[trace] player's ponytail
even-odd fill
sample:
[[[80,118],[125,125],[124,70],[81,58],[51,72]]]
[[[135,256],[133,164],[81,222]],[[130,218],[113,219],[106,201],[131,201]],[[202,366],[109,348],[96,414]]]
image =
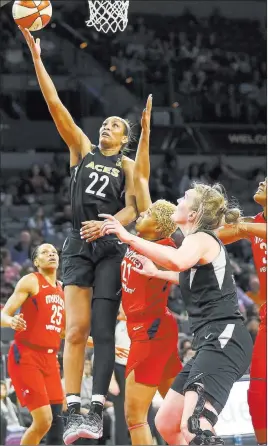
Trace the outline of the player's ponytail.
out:
[[[238,223],[239,220],[241,216],[241,212],[239,208],[228,208],[225,213],[224,217],[226,225],[227,224],[233,224]]]
[[[195,230],[198,229],[215,230],[225,223],[230,224],[237,223],[241,216],[241,212],[239,208],[233,206],[228,200],[225,190],[221,184],[217,184],[210,186],[200,183],[194,183],[193,185],[196,195],[192,209],[192,210],[196,211],[195,225]]]
[[[122,145],[121,150],[122,154],[125,154],[129,152],[130,150],[130,145],[136,141],[136,138],[133,131],[134,125],[128,120],[123,119],[122,121],[124,125],[124,136],[127,136],[128,138],[128,142]]]

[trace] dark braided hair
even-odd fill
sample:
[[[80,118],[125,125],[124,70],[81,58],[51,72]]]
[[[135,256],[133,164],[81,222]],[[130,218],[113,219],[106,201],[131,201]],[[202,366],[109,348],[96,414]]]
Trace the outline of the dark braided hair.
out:
[[[127,136],[128,138],[128,142],[125,144],[123,144],[121,150],[122,154],[124,154],[128,153],[130,149],[129,146],[132,143],[136,141],[136,138],[133,132],[133,128],[134,126],[130,121],[126,119],[122,119],[122,123],[124,124],[124,136]]]
[[[39,247],[42,245],[39,245],[35,247],[31,255],[31,260],[34,265],[34,262],[38,255],[38,253]]]

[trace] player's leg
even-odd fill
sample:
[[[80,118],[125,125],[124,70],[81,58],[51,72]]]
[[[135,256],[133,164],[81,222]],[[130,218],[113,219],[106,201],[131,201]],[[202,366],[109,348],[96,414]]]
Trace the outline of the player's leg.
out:
[[[91,409],[87,417],[77,431],[78,435],[83,438],[93,438],[97,439],[102,437],[103,431],[103,408],[114,368],[115,354],[115,346],[114,333],[120,301],[98,298],[93,298],[92,307],[92,326],[91,333],[94,343],[93,383]]]
[[[157,390],[157,386],[150,386],[136,382],[135,375],[135,370],[132,370],[128,376],[127,375],[126,384],[125,411],[127,424],[130,432],[132,445],[152,445],[153,443],[152,435],[148,423],[148,411],[154,396]]]
[[[106,397],[114,368],[115,354],[115,329],[121,294],[121,262],[126,248],[121,244],[114,240],[110,241],[100,241],[96,241],[95,254],[96,265],[95,269],[94,292],[92,306],[92,326],[91,333],[93,338],[94,346],[93,385],[91,411],[81,427],[79,428],[78,433],[81,437],[88,438],[101,438],[103,430],[102,422],[103,414],[103,407]]]
[[[46,435],[50,428],[52,423],[52,414],[51,407],[49,404],[35,409],[31,411],[29,406],[28,408],[30,411],[32,418],[32,423],[30,427],[26,431],[23,436],[21,440],[21,445],[38,445],[44,436]]]
[[[171,387],[168,391],[161,406],[156,415],[155,422],[156,427],[161,435],[168,444],[176,444],[181,445],[186,444],[181,433],[180,425],[184,406],[184,398],[183,389],[190,373],[193,362],[193,359],[191,359],[172,382]],[[166,387],[170,384],[170,380],[166,385],[161,383],[162,385],[161,393],[165,393]]]
[[[267,377],[266,379],[267,371],[267,357],[266,353],[267,343],[267,331],[266,324],[261,325],[257,335],[254,347],[250,372],[250,384],[248,392],[248,401],[250,414],[251,416],[256,438],[259,444],[266,444],[267,440]]]
[[[158,389],[158,390],[164,400],[173,383],[175,378],[175,376],[172,378],[168,378],[162,381]],[[177,433],[176,438],[176,444],[181,445],[179,446],[185,445],[187,444],[182,433]],[[182,416],[182,409],[181,411],[180,410]]]
[[[213,428],[217,422],[218,416],[224,407],[226,403],[233,385],[245,372],[249,366],[252,349],[252,344],[250,336],[243,323],[231,324],[219,323],[210,325],[209,330],[212,335],[207,343],[203,344],[194,359],[189,376],[184,388],[185,397],[183,414],[181,424],[181,430],[186,440],[189,444],[207,444],[208,440],[216,444],[223,444],[223,440],[215,436]],[[204,340],[206,326],[203,333],[200,333],[200,337]]]
[[[63,390],[61,382],[60,369],[59,364],[57,358],[53,355],[47,354],[46,359],[47,359],[45,368],[44,373],[44,377],[46,389],[50,403],[52,412],[52,423],[46,437],[46,445],[59,445],[62,443],[63,433],[63,422],[62,409],[64,397]]]
[[[49,445],[59,445],[62,443],[63,433],[63,427],[62,404],[51,404],[52,417],[52,421],[51,426],[47,434],[46,439],[46,444]]]
[[[22,406],[26,406],[32,415],[32,424],[26,431],[22,437],[21,444],[26,445],[35,445],[39,444],[41,440],[50,428],[52,421],[52,414],[48,396],[43,375],[41,371],[43,362],[43,354],[29,349],[25,347],[13,344],[10,349],[8,357],[8,371],[19,400]]]
[[[82,420],[80,413],[81,403],[80,391],[84,364],[84,357],[86,344],[89,333],[91,308],[91,290],[88,288],[83,288],[73,285],[69,285],[64,288],[65,296],[66,324],[65,343],[64,348],[63,363],[65,383],[65,387],[67,406],[69,417],[64,429],[64,433],[63,437],[65,444],[69,444],[78,438],[76,431]]]
[[[80,393],[84,362],[85,348],[90,328],[91,302],[92,291],[91,290],[94,278],[94,269],[91,258],[92,252],[92,248],[85,242],[81,240],[79,233],[73,231],[67,238],[62,251],[62,267],[65,298],[66,327],[65,334],[65,341],[63,361],[66,397],[68,413],[68,419],[64,429],[63,441],[67,444],[75,438],[77,428],[83,419],[80,414],[81,402]]]
[[[183,445],[188,443],[183,442],[183,437],[180,430],[181,419],[183,411],[184,403],[184,396],[171,388],[167,393],[164,400],[157,413],[155,420],[155,424],[157,429],[163,438],[168,444],[179,445]]]

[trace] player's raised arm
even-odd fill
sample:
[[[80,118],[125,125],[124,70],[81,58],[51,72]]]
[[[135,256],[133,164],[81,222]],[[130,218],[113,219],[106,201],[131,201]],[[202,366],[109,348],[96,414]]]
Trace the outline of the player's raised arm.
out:
[[[141,125],[142,129],[136,156],[134,170],[134,183],[137,206],[139,213],[146,211],[150,207],[152,203],[149,189],[150,167],[149,149],[150,131],[150,127],[152,104],[152,95],[149,95],[147,100],[146,107],[143,112],[141,121]]]
[[[29,30],[19,27],[25,38],[31,52],[37,77],[41,90],[55,124],[62,138],[70,149],[70,165],[72,166],[77,165],[81,158],[83,158],[87,153],[91,151],[91,144],[87,136],[83,132],[75,123],[71,115],[61,101],[54,85],[44,66],[41,56],[40,38],[35,41]]]
[[[125,207],[114,216],[124,226],[126,226],[132,222],[137,218],[137,210],[135,193],[133,179],[134,172],[133,174],[135,164],[133,160],[125,156],[124,155],[122,165],[124,170],[125,176]]]
[[[29,275],[22,277],[17,284],[13,293],[8,300],[5,305],[1,312],[1,327],[10,327],[18,331],[27,329],[26,324],[22,314],[14,316],[14,314],[22,305],[30,295],[34,295],[38,286],[38,281],[34,274],[29,274]]]

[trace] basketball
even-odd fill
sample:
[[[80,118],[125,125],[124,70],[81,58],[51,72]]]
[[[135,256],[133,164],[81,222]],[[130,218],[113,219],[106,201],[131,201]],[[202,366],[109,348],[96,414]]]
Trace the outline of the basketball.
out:
[[[36,1],[22,0],[18,0],[14,2],[12,10],[13,17],[17,25],[21,26],[22,28],[26,28],[30,31],[36,31],[40,30],[46,26],[49,22],[52,16],[52,8],[51,4],[49,0]]]

